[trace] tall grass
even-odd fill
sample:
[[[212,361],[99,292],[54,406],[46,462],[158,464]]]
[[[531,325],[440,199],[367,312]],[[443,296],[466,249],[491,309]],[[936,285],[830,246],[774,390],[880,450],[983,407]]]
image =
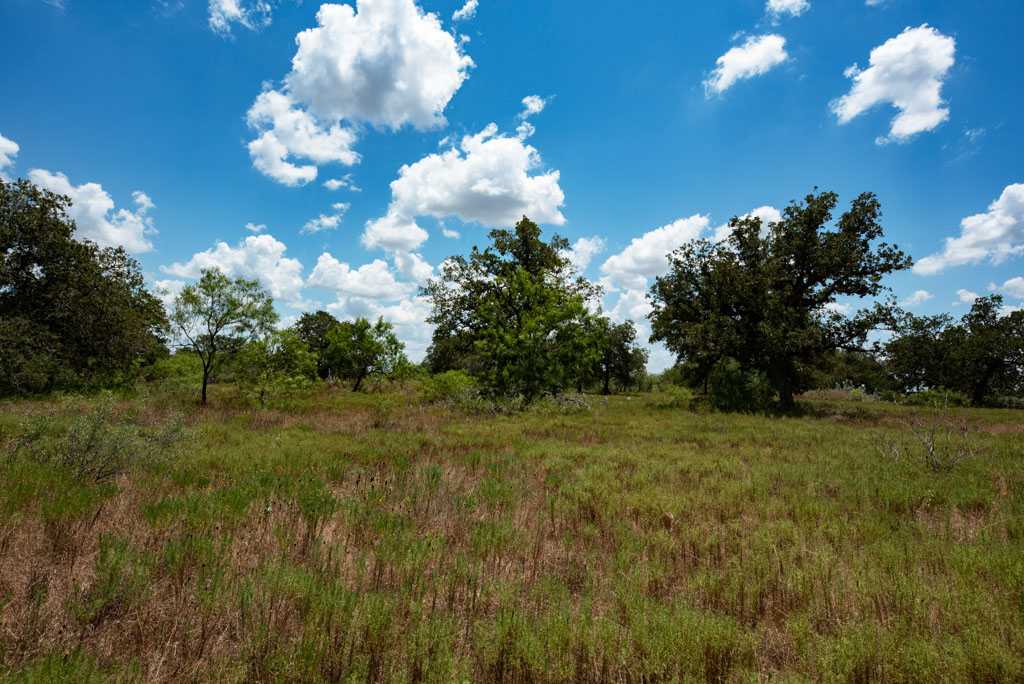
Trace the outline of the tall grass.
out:
[[[918,460],[882,458],[863,435],[898,436],[909,413],[888,403],[821,402],[797,419],[693,412],[651,397],[613,397],[587,411],[557,406],[506,415],[467,414],[396,392],[384,400],[345,392],[307,391],[255,409],[226,390],[205,410],[191,409],[172,397],[123,398],[111,411],[134,416],[140,434],[156,434],[179,409],[196,436],[182,453],[96,481],[56,458],[32,458],[16,446],[36,414],[66,425],[91,416],[88,399],[52,406],[31,402],[5,405],[0,424],[8,455],[0,458],[0,672],[16,681],[168,680],[177,681],[746,681],[760,679],[844,681],[1018,681],[1024,677],[1024,420],[1014,411],[953,409],[978,424],[971,457],[938,474]]]

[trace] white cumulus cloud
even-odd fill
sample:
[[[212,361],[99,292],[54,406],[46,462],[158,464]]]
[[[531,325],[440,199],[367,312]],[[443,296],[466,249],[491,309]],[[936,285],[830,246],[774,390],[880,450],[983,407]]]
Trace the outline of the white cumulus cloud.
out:
[[[346,263],[339,261],[328,252],[324,252],[318,259],[317,263],[306,283],[307,287],[329,290],[341,296],[345,296],[387,301],[400,299],[409,295],[416,288],[410,283],[400,282],[395,278],[395,274],[384,260],[378,259],[354,269]]]
[[[303,234],[312,234],[337,228],[340,224],[345,213],[350,207],[350,203],[336,203],[332,205],[333,214],[320,214],[317,218],[309,220],[299,232]]]
[[[591,237],[583,237],[576,240],[568,251],[563,254],[576,268],[581,273],[587,268],[593,257],[605,251],[606,247],[606,242],[603,238],[596,236]]]
[[[811,7],[807,0],[768,0],[766,7],[766,11],[776,19],[780,17],[784,14],[788,14],[792,16],[798,16]]]
[[[459,239],[461,236],[459,232],[448,228],[443,228],[442,233],[445,238],[454,239]]]
[[[266,224],[254,224],[253,222],[249,222],[245,225],[245,229],[249,231],[257,234],[261,233],[266,230]]]
[[[361,192],[361,189],[354,184],[351,172],[339,178],[329,179],[322,184],[330,191],[335,191],[341,188],[346,187],[353,192]]]
[[[998,199],[990,205],[987,212],[962,219],[960,236],[946,238],[943,251],[921,259],[914,266],[914,272],[923,275],[932,275],[942,272],[946,267],[967,264],[976,264],[987,258],[997,265],[1010,257],[1024,252],[1024,184],[1019,183],[1007,186]]]
[[[642,290],[646,288],[649,278],[664,274],[669,266],[668,254],[688,242],[699,237],[709,224],[708,216],[694,215],[688,218],[679,219],[672,223],[650,231],[638,238],[634,238],[624,250],[608,258],[600,268],[610,284],[627,289]]]
[[[744,219],[752,217],[757,217],[761,219],[762,223],[762,234],[768,230],[770,224],[775,223],[781,220],[782,216],[781,212],[777,209],[771,206],[766,205],[757,208],[740,217]],[[731,233],[732,229],[728,222],[715,228],[713,238],[717,242],[727,239]]]
[[[960,304],[973,304],[975,300],[980,297],[977,293],[963,289],[958,289],[956,293],[958,300],[952,304],[957,307]]]
[[[5,167],[13,165],[13,161],[20,149],[17,143],[0,135],[0,180],[7,182],[11,180],[4,172]]]
[[[361,157],[351,148],[358,138],[353,129],[336,123],[327,126],[303,108],[297,107],[288,95],[275,90],[267,90],[260,94],[246,115],[249,125],[262,133],[247,145],[255,167],[264,174],[286,185],[293,186],[302,185],[316,178],[318,165],[333,162],[349,165],[357,163]],[[288,159],[304,159],[313,162],[299,166]]]
[[[1019,299],[1024,299],[1024,277],[1019,277],[1019,276],[1008,280],[1001,286],[997,288],[1000,292]]]
[[[28,178],[38,186],[70,198],[72,203],[67,212],[69,217],[77,223],[77,238],[92,240],[102,247],[122,246],[130,252],[139,253],[151,251],[154,246],[147,236],[157,233],[147,212],[155,206],[148,196],[139,190],[132,194],[136,208],[134,212],[123,208],[115,211],[114,199],[97,183],[85,183],[75,187],[64,173],[53,173],[40,169],[31,169]]]
[[[786,61],[789,57],[785,49],[786,39],[776,33],[757,36],[748,36],[744,44],[730,49],[716,61],[716,67],[704,84],[707,95],[722,93],[738,81],[764,74],[774,67]]]
[[[467,2],[459,9],[454,12],[452,16],[452,21],[460,21],[474,19],[479,4],[478,0],[467,0]]]
[[[918,306],[923,303],[934,298],[934,295],[927,291],[922,289],[923,290],[917,290],[909,295],[903,300],[900,303],[901,306],[912,307]]]
[[[841,125],[882,103],[890,103],[900,111],[892,121],[889,136],[877,138],[878,144],[907,141],[916,134],[933,129],[949,118],[949,111],[941,97],[942,84],[955,60],[955,40],[924,24],[916,28],[907,28],[900,34],[872,50],[869,59],[870,67],[862,71],[856,64],[847,69],[845,75],[854,81],[849,93],[831,103],[831,107]]]
[[[356,9],[346,4],[322,4],[317,14],[317,26],[298,33],[296,40],[298,47],[282,88],[264,90],[248,113],[249,123],[260,135],[248,146],[256,168],[284,184],[299,185],[316,178],[318,166],[332,161],[350,165],[360,160],[352,148],[357,136],[354,127],[364,124],[397,129],[405,125],[426,128],[445,124],[443,110],[467,77],[473,61],[463,53],[454,37],[443,29],[437,15],[423,12],[412,0],[359,0]],[[311,163],[299,165],[289,159],[306,159]]]
[[[417,216],[447,217],[456,216],[464,222],[476,221],[491,227],[511,227],[524,215],[539,223],[562,224],[566,221],[559,208],[564,202],[564,195],[558,184],[559,171],[551,170],[529,175],[541,167],[542,161],[536,149],[518,138],[499,134],[495,124],[489,124],[481,133],[464,137],[459,148],[453,148],[439,154],[433,153],[410,165],[402,165],[397,179],[391,183],[392,198],[386,216],[367,223],[362,240],[365,246],[410,251],[427,239],[427,233],[414,222]]]
[[[524,107],[523,111],[517,117],[524,120],[530,116],[541,113],[547,104],[547,100],[537,95],[529,95],[523,98],[522,103]]]
[[[303,285],[302,272],[303,268],[300,260],[285,257],[286,245],[268,234],[247,236],[235,248],[219,240],[213,248],[194,254],[189,261],[159,267],[162,272],[182,278],[199,278],[203,269],[218,267],[228,276],[258,279],[274,298],[296,307],[302,307],[305,303],[301,292]]]
[[[394,263],[396,268],[403,277],[417,284],[423,284],[434,275],[434,269],[420,254],[400,251],[394,253]]]

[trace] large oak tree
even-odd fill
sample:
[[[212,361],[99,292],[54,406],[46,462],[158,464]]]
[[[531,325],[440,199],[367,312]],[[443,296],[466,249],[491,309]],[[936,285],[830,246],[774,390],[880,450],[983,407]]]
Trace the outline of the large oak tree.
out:
[[[910,266],[912,261],[895,246],[877,242],[882,236],[880,204],[872,193],[860,194],[830,230],[837,194],[829,192],[814,193],[788,207],[779,221],[766,226],[755,216],[731,219],[729,238],[719,243],[696,239],[670,254],[670,271],[653,284],[652,341],[660,341],[704,378],[720,359],[734,358],[744,370],[765,372],[776,390],[783,410],[794,406],[794,393],[803,389],[809,377],[808,371],[824,354],[839,349],[860,349],[869,332],[892,313],[881,303],[852,317],[844,317],[837,306],[839,297],[876,297],[886,289],[881,282],[885,275]]]

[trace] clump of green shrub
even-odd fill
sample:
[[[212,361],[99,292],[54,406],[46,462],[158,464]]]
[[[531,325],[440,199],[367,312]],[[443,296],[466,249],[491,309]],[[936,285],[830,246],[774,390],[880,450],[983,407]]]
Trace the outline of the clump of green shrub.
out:
[[[471,377],[462,370],[453,370],[426,377],[423,381],[423,390],[424,400],[429,403],[447,403],[455,405],[461,404],[470,400],[474,394],[475,386]]]
[[[966,406],[970,403],[968,398],[964,394],[944,388],[936,388],[932,389],[926,389],[907,396],[904,404],[915,406],[925,406],[937,408],[948,407],[961,407]]]
[[[677,385],[671,384],[666,386],[656,396],[655,404],[658,408],[673,409],[689,409],[693,406],[695,399],[693,392],[688,388]]]
[[[95,483],[108,482],[125,473],[150,470],[177,454],[187,437],[180,415],[153,427],[143,427],[137,414],[131,411],[116,415],[110,395],[99,399],[95,407],[84,415],[62,420],[51,414],[34,418],[28,421],[8,452],[8,458],[25,457],[39,464],[54,466],[71,474],[75,479]]]

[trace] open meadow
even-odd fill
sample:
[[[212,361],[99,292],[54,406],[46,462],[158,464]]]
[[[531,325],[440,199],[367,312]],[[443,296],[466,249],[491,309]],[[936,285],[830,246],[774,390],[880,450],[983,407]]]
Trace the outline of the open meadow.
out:
[[[163,395],[6,402],[0,410],[0,674],[12,681],[805,681],[1021,681],[1024,666],[1024,415],[1012,409],[955,409],[955,416],[970,421],[972,454],[945,472],[935,472],[904,423],[913,411],[927,423],[930,411],[852,397],[803,399],[799,417],[728,414],[689,409],[669,393],[588,398],[590,410],[542,403],[524,411],[496,415],[427,404],[413,391],[362,394],[323,388],[272,399],[264,409],[219,384],[206,407]]]

